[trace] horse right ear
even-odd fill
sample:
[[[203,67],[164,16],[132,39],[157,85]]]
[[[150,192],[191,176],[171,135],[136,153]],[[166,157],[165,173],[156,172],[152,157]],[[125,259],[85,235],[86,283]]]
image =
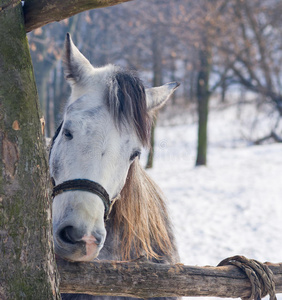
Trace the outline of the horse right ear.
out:
[[[149,111],[155,111],[161,108],[166,102],[172,94],[178,87],[180,84],[176,82],[171,82],[158,87],[155,87],[146,89],[146,93],[147,109]]]
[[[93,67],[90,63],[78,49],[74,44],[69,33],[67,33],[65,41],[65,43],[62,60],[63,60],[64,72],[66,80],[70,82],[71,85],[78,84],[83,84],[83,81],[92,70],[93,72]]]

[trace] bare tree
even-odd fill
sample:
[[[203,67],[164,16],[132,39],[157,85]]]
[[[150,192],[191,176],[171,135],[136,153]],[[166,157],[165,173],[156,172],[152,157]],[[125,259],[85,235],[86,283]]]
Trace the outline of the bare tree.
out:
[[[227,0],[216,0],[214,1],[203,0],[195,2],[186,2],[182,1],[178,8],[174,8],[173,13],[174,32],[179,37],[181,42],[186,48],[186,52],[190,54],[185,60],[192,68],[190,66],[190,82],[196,86],[191,86],[189,90],[194,92],[186,97],[194,97],[197,99],[198,123],[198,140],[196,165],[206,165],[207,161],[208,129],[208,117],[210,97],[215,90],[225,82],[225,77],[229,66],[216,59],[216,49],[223,39],[226,34],[225,26],[227,23],[224,14],[227,4]],[[216,78],[211,85],[211,78]]]
[[[225,43],[220,45],[218,50],[225,58],[231,67],[232,83],[238,84],[262,97],[256,97],[260,100],[263,96],[264,102],[271,102],[279,115],[278,118],[282,118],[282,84],[281,80],[282,68],[281,40],[282,35],[281,26],[281,17],[282,8],[281,1],[267,1],[256,0],[251,2],[245,1],[234,0],[230,2],[230,9],[228,13],[233,22],[232,33],[226,37]],[[271,133],[276,128],[270,128]],[[270,136],[276,136],[270,133]],[[278,137],[277,141],[281,140]]]

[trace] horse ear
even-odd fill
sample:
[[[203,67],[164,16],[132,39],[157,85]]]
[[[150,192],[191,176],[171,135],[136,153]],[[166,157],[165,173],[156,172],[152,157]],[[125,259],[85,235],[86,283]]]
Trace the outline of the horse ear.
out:
[[[173,83],[168,83],[159,87],[150,88],[146,89],[147,108],[149,111],[153,110],[157,110],[163,106],[169,98],[173,92],[177,89],[180,84],[176,82],[171,82]]]
[[[84,78],[93,70],[93,66],[90,63],[83,55],[74,44],[69,33],[67,33],[65,41],[65,44],[62,58],[63,62],[65,77],[71,84],[82,83]]]

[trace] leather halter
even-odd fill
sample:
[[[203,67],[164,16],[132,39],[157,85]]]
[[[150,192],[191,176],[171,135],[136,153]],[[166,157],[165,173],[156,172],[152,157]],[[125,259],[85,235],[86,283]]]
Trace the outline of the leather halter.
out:
[[[72,179],[74,180],[69,180],[62,183],[53,187],[53,191],[52,196],[54,197],[64,192],[71,191],[83,191],[90,192],[96,195],[101,199],[103,203],[105,208],[104,219],[106,220],[108,217],[110,209],[111,203],[109,196],[107,192],[101,185],[96,182],[86,179]]]
[[[105,209],[104,217],[105,221],[108,218],[110,210],[111,204],[111,202],[108,194],[106,190],[99,183],[86,179],[75,179],[66,181],[60,184],[56,185],[53,178],[51,178],[54,186],[52,196],[53,198],[58,195],[64,192],[71,191],[84,191],[92,193],[98,196],[102,201],[104,205]],[[61,123],[56,131],[54,136],[52,140],[49,156],[50,157],[54,142],[58,135],[62,127],[63,123],[62,121]]]

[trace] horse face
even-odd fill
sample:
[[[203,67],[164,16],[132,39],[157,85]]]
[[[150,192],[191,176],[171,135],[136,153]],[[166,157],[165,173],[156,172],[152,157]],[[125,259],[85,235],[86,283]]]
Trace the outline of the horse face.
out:
[[[92,66],[73,44],[68,34],[66,41],[64,58],[66,78],[72,83],[72,94],[64,115],[64,119],[59,133],[54,141],[50,155],[50,172],[52,177],[57,185],[65,181],[76,179],[87,179],[98,183],[103,186],[112,201],[118,196],[124,186],[130,165],[140,154],[142,145],[147,137],[144,136],[144,126],[146,126],[148,110],[154,109],[163,103],[177,86],[176,84],[169,84],[159,88],[151,89],[145,91],[136,78],[118,75],[117,68],[112,66],[96,69]],[[55,252],[62,257],[74,261],[89,261],[97,257],[105,242],[106,234],[104,219],[105,206],[99,196],[86,191],[67,191],[56,196],[53,202],[53,225]],[[134,105],[136,100],[145,101],[145,105]],[[121,103],[127,99],[132,104]],[[133,99],[134,95],[141,99]],[[139,113],[147,116],[138,116]],[[120,90],[122,85],[125,90]],[[139,93],[134,91],[139,88]]]
[[[105,106],[95,106],[91,109],[80,111],[77,106],[87,106],[90,97],[84,95],[68,107],[61,130],[54,143],[50,158],[50,165],[51,175],[57,184],[72,179],[87,179],[97,182],[105,188],[111,199],[116,198],[124,185],[130,164],[141,152],[141,143],[134,133],[128,129],[118,130]],[[73,260],[91,260],[97,256],[104,243],[106,235],[104,224],[104,204],[98,196],[86,191],[68,191],[56,196],[53,203],[53,220],[55,248],[58,255]]]

